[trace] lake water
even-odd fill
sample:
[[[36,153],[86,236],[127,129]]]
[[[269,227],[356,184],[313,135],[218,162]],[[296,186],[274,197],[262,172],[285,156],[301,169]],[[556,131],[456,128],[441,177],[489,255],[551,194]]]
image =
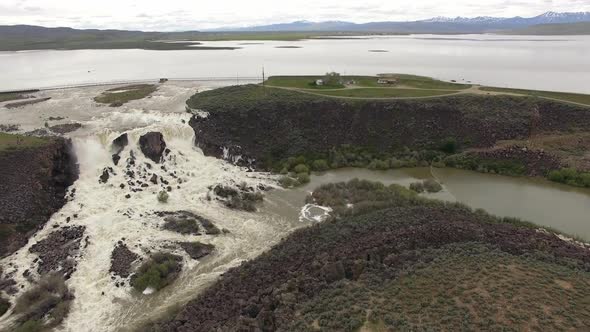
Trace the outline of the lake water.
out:
[[[434,178],[443,184],[444,190],[438,193],[423,195],[426,197],[448,201],[456,201],[464,203],[475,209],[480,208],[494,215],[505,217],[516,217],[543,226],[547,226],[569,234],[578,236],[586,240],[590,240],[590,190],[571,187],[546,181],[541,179],[511,177],[454,169],[438,169],[420,168],[383,171],[350,168],[331,171],[321,175],[312,176],[310,183],[305,186],[291,190],[280,190],[271,192],[268,196],[268,202],[265,206],[266,210],[280,214],[289,219],[298,218],[306,196],[321,184],[346,181],[356,178],[382,182],[386,184],[394,183],[409,187],[410,183],[430,178]]]
[[[176,78],[220,77],[245,77],[260,76],[264,65],[267,75],[302,74],[319,74],[329,71],[336,71],[345,74],[372,75],[387,72],[407,73],[430,76],[445,80],[469,81],[486,85],[590,93],[590,36],[522,36],[466,35],[441,36],[433,35],[415,35],[411,36],[383,36],[355,39],[310,40],[291,42],[268,41],[254,42],[205,42],[205,46],[237,46],[243,48],[235,50],[175,51],[119,50],[100,50],[0,52],[0,91],[7,90],[47,87],[95,82],[152,79],[161,77]],[[297,46],[301,48],[278,48],[282,46]],[[369,52],[372,50],[383,50],[388,52]]]

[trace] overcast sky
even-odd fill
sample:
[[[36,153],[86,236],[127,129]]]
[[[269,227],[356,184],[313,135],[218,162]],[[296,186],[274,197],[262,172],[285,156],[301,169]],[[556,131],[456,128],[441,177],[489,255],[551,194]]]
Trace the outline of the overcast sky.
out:
[[[432,0],[259,0],[103,0],[96,1],[79,0],[0,0],[0,24],[29,24],[47,26],[68,26],[78,28],[108,28],[167,31],[204,29],[225,26],[247,26],[304,20],[314,21],[339,20],[358,22],[381,21],[401,21],[423,19],[438,16],[501,16],[505,17],[518,16],[535,16],[547,11],[590,11],[590,0],[454,0],[450,1]]]

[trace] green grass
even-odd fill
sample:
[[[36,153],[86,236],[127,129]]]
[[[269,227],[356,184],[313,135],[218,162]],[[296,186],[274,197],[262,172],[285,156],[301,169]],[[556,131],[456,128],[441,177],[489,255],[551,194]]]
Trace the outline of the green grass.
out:
[[[387,77],[396,79],[398,83],[392,86],[388,86],[378,83],[379,77],[369,76],[342,76],[343,82],[354,81],[356,87],[373,88],[398,88],[396,87],[422,89],[432,90],[437,89],[458,91],[472,87],[469,85],[446,82],[427,77],[401,74],[392,74]],[[341,89],[345,86],[315,86],[315,81],[324,77],[320,75],[304,75],[302,76],[275,76],[269,77],[265,83],[270,86],[305,89]]]
[[[435,89],[458,90],[462,90],[467,89],[471,87],[471,85],[448,82],[438,80],[428,77],[412,75],[402,74],[395,74],[391,75],[398,80],[398,84],[409,87],[423,89]]]
[[[12,134],[0,133],[0,153],[5,151],[9,151],[27,148],[32,148],[42,146],[46,144],[51,140],[47,139],[41,138],[36,137]]]
[[[142,99],[148,96],[157,90],[157,86],[149,84],[142,84],[138,85],[133,85],[121,87],[110,89],[104,92],[100,95],[94,98],[95,101],[99,103],[109,104],[114,107],[122,105],[130,101]]]
[[[408,89],[402,88],[354,88],[352,89],[344,89],[336,91],[330,90],[326,90],[314,92],[322,95],[336,97],[359,98],[405,98],[428,97],[432,97],[453,94],[453,91],[429,90]]]
[[[495,331],[526,330],[578,330],[590,323],[586,310],[590,304],[590,300],[585,294],[590,291],[589,274],[548,262],[508,254],[480,244],[470,243],[449,245],[439,249],[416,250],[413,254],[420,257],[428,258],[428,263],[418,263],[410,267],[398,278],[368,278],[355,282],[344,282],[321,291],[313,300],[297,304],[301,312],[291,324],[291,330],[356,331],[362,326],[371,331],[383,330],[406,331],[451,331],[472,330]],[[316,323],[316,329],[310,326]]]
[[[133,275],[131,279],[131,284],[137,291],[142,292],[147,288],[151,288],[157,291],[165,287],[174,281],[178,276],[182,268],[182,257],[166,253],[156,253],[149,260],[140,266],[136,274]]]
[[[8,101],[24,99],[27,98],[21,93],[4,93],[0,94],[0,102],[4,102]]]
[[[493,87],[481,87],[480,90],[485,91],[508,93],[520,94],[530,96],[538,97],[555,99],[563,101],[577,103],[586,105],[590,106],[590,95],[585,94],[569,93],[560,92],[544,91],[531,90],[521,89],[501,88]]]
[[[315,81],[319,79],[323,79],[323,76],[275,76],[268,78],[264,83],[269,86],[280,87],[292,88],[307,89],[341,89],[345,87],[342,85],[330,86],[326,85],[318,86],[315,85]]]

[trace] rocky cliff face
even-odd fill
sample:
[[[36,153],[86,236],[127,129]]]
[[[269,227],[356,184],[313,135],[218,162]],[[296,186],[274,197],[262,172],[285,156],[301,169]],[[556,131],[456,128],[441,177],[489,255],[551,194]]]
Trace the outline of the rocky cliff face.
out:
[[[15,251],[24,245],[30,236],[46,222],[52,214],[59,210],[66,202],[66,190],[78,178],[78,170],[76,160],[71,151],[71,141],[55,137],[43,146],[0,152],[0,216],[0,256],[4,256]]]
[[[241,161],[270,159],[277,160],[291,156],[324,153],[333,147],[348,145],[368,147],[382,151],[390,151],[406,147],[417,149],[436,147],[446,138],[454,138],[464,147],[486,148],[501,140],[527,139],[532,133],[590,128],[590,113],[588,109],[555,102],[518,97],[469,95],[453,97],[413,100],[379,101],[345,101],[306,95],[287,91],[276,91],[251,97],[258,88],[250,86],[220,89],[196,95],[188,101],[189,108],[203,110],[209,114],[205,117],[194,116],[189,123],[195,129],[197,145],[208,155],[236,160],[236,155],[242,155]]]

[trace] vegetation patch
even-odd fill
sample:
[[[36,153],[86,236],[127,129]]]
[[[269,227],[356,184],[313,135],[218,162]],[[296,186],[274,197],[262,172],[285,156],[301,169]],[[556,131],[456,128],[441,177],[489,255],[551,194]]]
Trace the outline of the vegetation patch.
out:
[[[50,275],[42,278],[37,285],[22,294],[17,300],[14,309],[14,314],[18,315],[16,331],[39,331],[52,329],[60,325],[69,313],[71,303],[74,297],[68,289],[62,276],[58,275]]]
[[[446,94],[452,93],[452,90],[458,91],[472,87],[469,85],[460,84],[441,81],[428,77],[399,74],[387,74],[380,76],[365,76],[343,75],[336,73],[328,73],[323,76],[272,76],[264,83],[269,86],[303,89],[316,89],[320,90],[327,89],[343,89],[347,86],[358,88],[391,88],[396,89],[401,88],[433,90],[451,90],[451,92],[447,91]],[[379,83],[380,79],[388,80],[394,84],[387,84]],[[321,86],[315,83],[319,80],[323,80]],[[322,94],[327,94],[327,91],[323,91]]]
[[[351,88],[347,89],[332,91],[333,90],[317,92],[318,93],[327,96],[337,97],[358,98],[413,98],[434,97],[454,94],[455,92],[451,91],[418,89],[396,88]]]
[[[4,102],[8,101],[24,99],[28,98],[27,96],[21,93],[0,93],[0,102]]]
[[[298,186],[309,182],[309,176],[312,171],[319,172],[346,167],[353,167],[366,168],[376,170],[384,170],[404,168],[433,166],[440,167],[446,166],[443,160],[449,155],[442,150],[448,150],[446,143],[433,146],[433,150],[412,151],[407,148],[389,152],[366,148],[344,145],[337,148],[332,148],[328,154],[314,154],[307,156],[292,157],[276,162],[271,162],[273,171],[283,175],[279,180],[279,184],[286,188]],[[457,146],[453,145],[452,151],[456,151]]]
[[[538,231],[535,226],[512,219],[497,218],[480,211],[473,211],[466,206],[425,199],[404,188],[365,181],[355,180],[351,182],[321,186],[311,197],[319,204],[335,208],[336,218],[294,232],[282,242],[257,258],[227,272],[219,281],[186,305],[177,315],[149,327],[154,331],[177,329],[212,331],[218,330],[307,331],[357,331],[367,327],[379,327],[385,330],[515,330],[530,329],[571,330],[582,329],[590,323],[586,308],[590,305],[587,295],[590,290],[590,254],[587,249],[563,240],[552,234]],[[357,204],[366,204],[371,207],[351,213],[341,211]]]
[[[584,309],[589,303],[582,293],[589,290],[589,272],[580,274],[562,266],[530,258],[511,255],[480,244],[471,243],[450,245],[437,249],[411,251],[406,254],[420,257],[417,263],[406,267],[405,271],[397,278],[390,280],[375,275],[361,279],[356,282],[343,282],[325,290],[309,302],[298,304],[302,315],[298,315],[287,330],[357,331],[364,325],[380,326],[382,331],[395,330],[436,330],[455,331],[463,329],[493,331],[503,330],[542,329],[561,330],[578,329],[589,324]],[[558,284],[559,279],[573,286],[569,292]]]
[[[545,98],[553,99],[587,105],[590,106],[590,95],[586,94],[566,93],[561,92],[543,91],[534,90],[516,89],[507,88],[487,87],[481,87],[480,90],[484,91],[488,91],[506,93],[525,95],[529,96]]]
[[[575,169],[569,168],[564,168],[566,169],[555,170],[548,173],[547,178],[552,181],[561,183],[573,186],[580,187],[590,188],[590,172],[580,172]]]
[[[237,188],[229,186],[217,185],[213,190],[214,194],[221,198],[225,206],[232,209],[241,210],[251,212],[255,212],[258,204],[262,203],[264,199],[264,196],[261,192],[257,191],[253,188],[248,187],[246,183],[242,183]]]
[[[139,292],[143,292],[149,288],[155,291],[157,291],[172,283],[178,276],[182,269],[182,257],[166,253],[156,253],[146,262],[141,265],[136,273],[131,276],[131,285]]]
[[[21,149],[34,148],[38,147],[43,146],[51,142],[51,139],[34,137],[35,136],[29,136],[14,134],[0,133],[0,153],[7,151],[13,151]]]
[[[513,176],[521,176],[526,175],[527,170],[525,164],[521,161],[517,159],[509,160],[499,160],[482,158],[473,153],[460,154],[452,155],[444,159],[445,165],[456,168],[476,171],[484,173],[489,173]]]
[[[152,84],[138,84],[110,89],[104,92],[100,95],[94,98],[97,103],[108,104],[112,107],[118,107],[130,101],[142,99],[150,95],[157,90],[157,86]]]
[[[423,181],[411,183],[409,187],[410,189],[411,190],[417,193],[424,193],[422,192],[435,193],[439,192],[443,189],[442,187],[436,180],[432,179],[428,179]]]

